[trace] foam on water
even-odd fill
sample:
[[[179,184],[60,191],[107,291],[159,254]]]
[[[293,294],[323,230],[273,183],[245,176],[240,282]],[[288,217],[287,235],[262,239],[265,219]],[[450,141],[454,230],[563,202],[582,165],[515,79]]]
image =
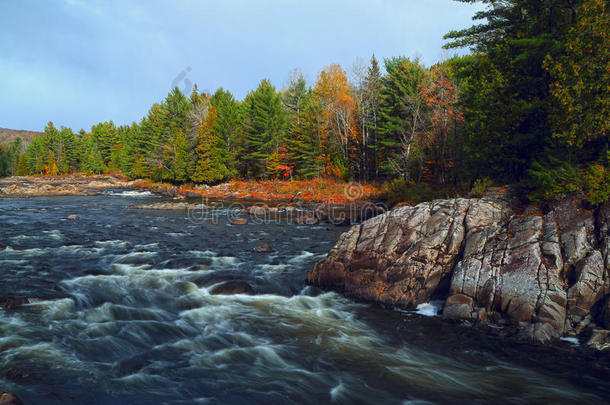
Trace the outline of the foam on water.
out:
[[[572,337],[561,337],[560,340],[563,341],[568,342],[572,344],[577,346],[580,345],[580,341],[578,338]]]
[[[107,194],[113,196],[134,197],[149,197],[154,195],[152,192],[148,191],[133,191],[129,191],[111,192]]]
[[[438,313],[444,302],[442,301],[431,301],[431,302],[420,304],[416,307],[416,313],[423,316],[434,317],[438,315]]]

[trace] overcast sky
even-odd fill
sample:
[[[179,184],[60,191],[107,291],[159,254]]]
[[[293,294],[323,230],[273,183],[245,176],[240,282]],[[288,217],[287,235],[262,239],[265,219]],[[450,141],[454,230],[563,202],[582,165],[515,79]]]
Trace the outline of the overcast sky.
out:
[[[174,83],[183,89],[196,82],[201,90],[213,91],[221,85],[241,99],[265,77],[280,89],[286,84],[292,70],[298,67],[311,84],[322,67],[339,62],[348,72],[358,59],[368,61],[373,53],[380,59],[393,56],[418,56],[428,66],[448,55],[442,48],[442,37],[448,30],[470,26],[473,14],[479,7],[448,0],[151,0],[0,0],[0,127],[19,129],[42,130],[48,121],[78,129],[88,129],[97,122],[109,120],[122,124],[140,120],[152,103],[162,100]]]

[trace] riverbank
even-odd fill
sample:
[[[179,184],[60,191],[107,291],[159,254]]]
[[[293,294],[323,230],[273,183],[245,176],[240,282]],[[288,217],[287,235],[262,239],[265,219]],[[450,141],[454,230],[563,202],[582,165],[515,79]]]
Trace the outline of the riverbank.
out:
[[[84,175],[77,174],[65,176],[40,176],[14,177],[0,178],[0,198],[16,198],[33,197],[77,195],[101,195],[110,189],[135,189],[138,181],[130,181],[125,177],[118,175]]]
[[[345,204],[357,202],[377,202],[383,193],[378,185],[343,182],[330,179],[321,179],[302,181],[279,181],[275,180],[255,181],[241,181],[233,180],[213,186],[192,184],[179,186],[142,179],[130,180],[120,174],[88,175],[81,174],[63,176],[33,176],[0,178],[0,197],[6,198],[15,197],[34,197],[60,195],[103,195],[104,190],[115,189],[147,190],[153,193],[175,198],[205,198],[215,200],[236,200],[258,202],[320,204],[318,203],[337,204]]]

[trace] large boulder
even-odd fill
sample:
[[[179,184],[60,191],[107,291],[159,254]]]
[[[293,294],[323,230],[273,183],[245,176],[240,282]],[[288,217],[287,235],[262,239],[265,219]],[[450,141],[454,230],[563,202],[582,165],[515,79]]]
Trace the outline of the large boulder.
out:
[[[447,319],[477,323],[493,323],[515,326],[525,337],[544,342],[563,336],[576,336],[595,327],[608,328],[610,321],[609,291],[610,209],[607,204],[595,210],[587,209],[579,199],[566,199],[542,213],[532,206],[523,208],[507,195],[501,193],[477,199],[440,200],[398,208],[353,227],[342,236],[326,258],[316,264],[308,276],[308,282],[326,288],[337,290],[356,298],[409,308],[436,298],[445,300],[442,316]]]

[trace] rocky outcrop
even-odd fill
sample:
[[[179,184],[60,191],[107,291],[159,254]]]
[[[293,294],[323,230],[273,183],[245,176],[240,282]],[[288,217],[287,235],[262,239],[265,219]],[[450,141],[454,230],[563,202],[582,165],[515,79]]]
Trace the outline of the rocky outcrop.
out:
[[[563,336],[590,338],[592,346],[604,346],[608,335],[604,331],[610,328],[610,281],[609,277],[610,249],[610,203],[593,210],[577,199],[567,199],[542,212],[531,206],[524,209],[505,193],[500,192],[477,199],[441,200],[397,208],[353,227],[343,235],[327,257],[318,263],[308,275],[308,282],[322,287],[338,290],[352,297],[408,308],[436,299],[444,299],[443,318],[481,324],[490,323],[515,327],[521,335],[544,343]]]

